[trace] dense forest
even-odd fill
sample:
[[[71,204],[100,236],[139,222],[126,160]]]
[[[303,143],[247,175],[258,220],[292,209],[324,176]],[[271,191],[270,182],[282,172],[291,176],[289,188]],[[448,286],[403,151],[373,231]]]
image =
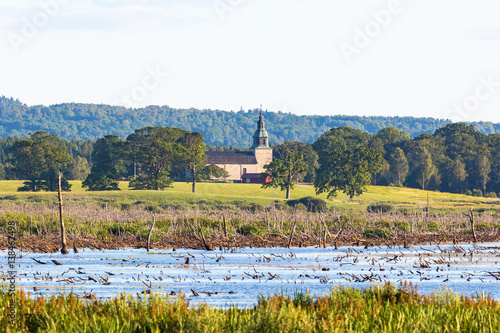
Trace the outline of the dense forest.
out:
[[[24,137],[36,131],[46,131],[65,139],[96,140],[108,134],[114,134],[123,139],[136,129],[152,126],[179,128],[200,133],[205,137],[205,142],[210,146],[248,147],[258,118],[258,110],[240,111],[202,110],[192,109],[176,109],[165,106],[151,106],[135,109],[106,105],[68,103],[48,106],[29,106],[12,98],[0,97],[0,137],[5,138],[11,136]],[[452,121],[429,118],[393,117],[329,116],[302,116],[280,112],[263,112],[272,144],[282,143],[287,140],[312,143],[318,139],[321,134],[334,127],[349,127],[373,134],[387,127],[395,127],[406,132],[412,138],[424,133],[432,133]],[[500,133],[500,124],[482,122],[473,124],[475,128],[483,134]],[[332,110],[332,113],[342,113],[342,110]]]

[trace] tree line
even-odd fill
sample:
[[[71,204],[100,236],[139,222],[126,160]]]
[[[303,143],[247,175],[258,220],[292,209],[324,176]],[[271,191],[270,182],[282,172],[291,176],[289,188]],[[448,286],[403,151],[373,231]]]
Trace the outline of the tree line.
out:
[[[233,111],[186,109],[172,108],[168,106],[151,106],[135,109],[106,105],[67,103],[47,106],[41,105],[29,106],[15,99],[0,96],[0,137],[16,136],[24,137],[37,130],[47,131],[65,139],[96,140],[107,134],[112,133],[124,139],[137,128],[152,127],[164,127],[181,128],[202,134],[208,145],[243,148],[249,146],[254,129],[255,120],[259,115],[259,109]],[[428,118],[400,117],[369,117],[340,115],[324,116],[301,116],[284,112],[263,112],[267,125],[270,130],[270,142],[277,144],[287,140],[312,143],[316,141],[321,134],[334,127],[350,127],[374,134],[387,127],[395,127],[408,133],[413,138],[423,133],[430,133],[452,122],[447,120]],[[476,129],[485,134],[500,133],[500,125],[487,122],[473,123]],[[340,114],[343,110],[334,110]]]
[[[303,180],[313,182],[318,193],[326,192],[331,196],[342,190],[350,197],[361,194],[367,184],[401,186],[480,196],[496,197],[500,195],[500,134],[485,135],[475,129],[473,125],[462,123],[448,124],[431,134],[423,134],[411,139],[407,133],[394,127],[387,127],[374,134],[347,127],[332,128],[311,145],[300,143],[286,142],[275,147],[278,159],[268,166],[267,171],[274,176],[273,181],[265,186],[274,186],[290,192],[295,182]]]
[[[476,130],[473,125],[454,123],[438,129],[432,134],[425,133],[411,139],[407,132],[393,127],[384,128],[373,134],[349,127],[330,128],[313,143],[289,141],[274,146],[274,161],[266,167],[265,176],[270,175],[272,180],[263,187],[278,187],[287,192],[288,199],[296,182],[308,182],[314,184],[318,193],[326,192],[331,197],[341,191],[352,197],[361,194],[367,185],[390,185],[495,197],[500,193],[500,134],[486,135]],[[0,140],[0,179],[22,179],[26,181],[20,190],[33,191],[44,190],[51,191],[55,189],[58,171],[64,173],[63,188],[68,191],[71,187],[67,180],[80,179],[88,190],[118,190],[118,179],[130,179],[130,187],[134,189],[163,189],[170,186],[174,179],[191,179],[195,192],[197,181],[205,179],[222,179],[228,175],[225,171],[215,166],[206,166],[205,150],[225,148],[207,146],[203,135],[180,128],[162,127],[144,127],[122,139],[117,135],[106,135],[94,142],[89,140],[63,139],[54,134],[38,131],[25,138],[10,137]]]
[[[25,138],[10,138],[0,143],[5,149],[1,149],[10,179],[20,179],[25,180],[23,187],[19,188],[20,191],[56,191],[59,171],[63,173],[62,190],[69,191],[71,186],[67,179],[82,179],[84,187],[91,191],[119,190],[118,181],[129,177],[131,189],[158,190],[170,187],[174,179],[191,179],[194,193],[197,180],[213,177],[228,177],[226,172],[214,166],[207,167],[206,162],[204,138],[201,134],[177,128],[161,127],[147,127],[135,131],[124,140],[115,135],[106,135],[95,142],[85,141],[68,141],[43,131],[38,131]],[[0,163],[3,179],[7,175],[4,165]]]

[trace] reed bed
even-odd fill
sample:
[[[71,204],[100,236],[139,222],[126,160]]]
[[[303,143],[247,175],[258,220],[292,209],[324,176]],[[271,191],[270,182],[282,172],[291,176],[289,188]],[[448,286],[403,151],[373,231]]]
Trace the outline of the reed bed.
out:
[[[261,299],[255,307],[244,309],[231,305],[224,308],[215,308],[204,304],[193,308],[182,294],[173,299],[158,293],[138,298],[123,294],[110,300],[100,301],[77,298],[72,294],[32,299],[21,290],[15,295],[16,319],[13,325],[8,324],[7,316],[9,297],[5,291],[0,291],[0,331],[5,332],[498,332],[500,325],[500,303],[484,295],[470,298],[456,295],[449,290],[439,291],[432,295],[419,295],[416,287],[404,283],[398,287],[388,284],[361,289],[346,287],[337,287],[326,296],[312,299],[308,294],[278,295]]]
[[[156,223],[151,238],[151,246],[160,248],[175,247],[197,248],[234,247],[300,246],[383,245],[411,245],[427,243],[469,242],[473,240],[471,226],[463,212],[457,211],[447,212],[413,208],[399,208],[387,212],[340,210],[330,209],[322,213],[308,212],[305,208],[294,209],[282,204],[272,204],[268,206],[218,206],[214,203],[201,203],[184,206],[172,203],[161,206],[144,202],[129,204],[78,199],[65,201],[65,220],[69,244],[79,247],[100,248],[144,247],[154,216]],[[21,201],[0,201],[0,228],[5,228],[9,220],[17,222],[18,249],[48,252],[57,252],[59,229],[57,206],[55,202]],[[500,217],[496,209],[475,211],[475,233],[479,242],[496,241],[500,238]],[[0,237],[0,248],[7,248],[7,237]]]

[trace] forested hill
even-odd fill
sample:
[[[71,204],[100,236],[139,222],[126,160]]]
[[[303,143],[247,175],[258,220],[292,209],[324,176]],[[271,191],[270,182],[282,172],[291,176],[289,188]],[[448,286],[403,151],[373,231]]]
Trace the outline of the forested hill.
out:
[[[0,137],[24,136],[31,132],[43,130],[68,139],[95,139],[108,134],[116,134],[124,138],[136,129],[148,126],[161,126],[180,127],[187,130],[200,132],[204,135],[208,144],[238,147],[249,146],[258,118],[258,110],[232,112],[216,110],[174,109],[167,106],[151,106],[139,109],[135,109],[106,105],[68,103],[48,106],[29,106],[11,98],[0,97]],[[374,133],[385,127],[393,126],[408,132],[412,138],[422,133],[432,133],[451,121],[428,118],[394,117],[328,116],[302,116],[279,112],[263,112],[272,145],[287,140],[307,142],[314,142],[319,136],[332,127],[347,126],[369,132]],[[476,129],[486,134],[493,133],[500,133],[500,124],[484,123],[474,123]]]

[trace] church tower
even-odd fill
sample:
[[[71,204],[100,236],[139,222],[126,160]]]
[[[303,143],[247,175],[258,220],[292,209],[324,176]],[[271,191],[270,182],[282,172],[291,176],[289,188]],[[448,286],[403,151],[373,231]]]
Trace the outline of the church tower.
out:
[[[257,129],[253,136],[253,144],[251,148],[256,158],[258,165],[259,172],[264,172],[264,166],[272,162],[273,157],[272,153],[273,149],[269,145],[269,139],[268,134],[265,128],[265,123],[263,118],[262,109],[261,105],[259,119],[257,123]]]

